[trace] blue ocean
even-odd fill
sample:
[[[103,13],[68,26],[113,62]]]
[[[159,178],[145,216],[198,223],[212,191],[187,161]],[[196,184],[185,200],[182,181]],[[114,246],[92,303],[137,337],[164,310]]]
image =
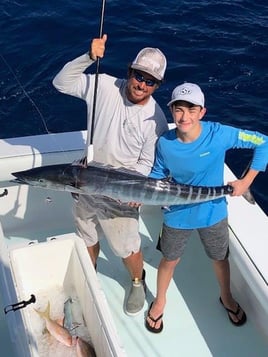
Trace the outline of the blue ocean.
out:
[[[103,30],[108,36],[105,56],[100,63],[100,72],[105,72],[119,77],[126,77],[127,67],[140,49],[147,46],[160,48],[165,54],[168,60],[165,82],[154,95],[170,120],[171,118],[166,105],[175,86],[185,81],[194,82],[202,87],[206,95],[207,119],[259,131],[268,134],[268,107],[267,103],[268,83],[267,65],[268,53],[268,3],[263,0],[224,0],[218,1],[192,0],[184,1],[172,0],[166,1],[106,0],[103,26]],[[86,129],[86,110],[84,102],[73,97],[61,94],[52,86],[52,79],[66,62],[88,51],[91,39],[98,36],[100,32],[102,1],[68,0],[45,1],[27,0],[2,0],[0,6],[1,12],[0,23],[1,27],[0,46],[0,139],[6,138]],[[268,170],[258,176],[252,187],[253,196],[268,215]],[[228,151],[226,161],[236,175],[240,175],[250,161],[252,153],[245,150]]]

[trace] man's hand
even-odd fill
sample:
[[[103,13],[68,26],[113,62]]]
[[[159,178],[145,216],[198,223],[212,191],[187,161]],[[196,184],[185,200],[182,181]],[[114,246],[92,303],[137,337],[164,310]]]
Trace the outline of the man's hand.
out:
[[[107,36],[105,33],[102,38],[97,38],[93,39],[91,43],[91,47],[89,53],[91,59],[95,61],[97,60],[97,57],[102,58],[104,57],[105,48],[105,44],[107,40]]]

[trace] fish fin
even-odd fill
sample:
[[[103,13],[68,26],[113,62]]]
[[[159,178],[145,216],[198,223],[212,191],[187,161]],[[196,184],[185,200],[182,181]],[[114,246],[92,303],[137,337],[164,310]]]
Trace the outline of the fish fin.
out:
[[[72,297],[68,297],[64,302],[64,304],[69,303],[67,302],[73,303],[74,299]]]
[[[91,161],[88,163],[88,167],[93,167],[110,170],[116,170],[117,172],[121,172],[130,174],[134,174],[134,175],[143,177],[147,177],[147,176],[133,169],[124,167],[115,167],[111,165],[103,164],[95,161]]]
[[[72,185],[66,185],[66,189],[64,190],[74,193],[83,194],[83,191],[79,188],[76,187]]]
[[[48,301],[46,309],[43,311],[39,311],[41,310],[34,309],[39,315],[40,316],[44,318],[44,319],[49,318],[50,318],[50,302]]]
[[[73,321],[72,326],[69,332],[74,330],[78,327],[82,325],[82,323],[74,322]]]
[[[242,196],[251,204],[255,204],[256,202],[249,188]]]
[[[87,157],[85,156],[80,159],[77,159],[72,162],[71,165],[74,166],[80,166],[86,168],[87,166]]]
[[[64,317],[60,318],[55,320],[57,324],[61,325],[59,326],[64,326]]]

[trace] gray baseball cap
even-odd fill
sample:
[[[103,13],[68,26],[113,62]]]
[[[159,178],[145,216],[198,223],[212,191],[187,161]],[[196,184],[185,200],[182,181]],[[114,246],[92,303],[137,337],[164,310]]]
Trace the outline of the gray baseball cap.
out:
[[[204,95],[201,89],[198,85],[191,83],[184,83],[178,86],[173,90],[171,100],[167,105],[168,106],[172,105],[174,102],[179,101],[184,101],[197,105],[201,106],[203,108],[205,104],[205,100]]]
[[[159,80],[163,80],[167,64],[166,58],[164,54],[157,48],[153,48],[147,47],[140,51],[130,66],[131,68],[143,71],[151,75],[155,78]]]

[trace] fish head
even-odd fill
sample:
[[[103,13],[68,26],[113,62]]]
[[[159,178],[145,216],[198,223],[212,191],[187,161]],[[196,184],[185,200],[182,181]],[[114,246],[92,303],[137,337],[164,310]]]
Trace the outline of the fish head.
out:
[[[20,171],[12,173],[12,175],[17,178],[12,182],[43,188],[63,191],[65,190],[73,192],[78,192],[79,183],[78,176],[79,170],[80,168],[76,166],[72,166],[71,164],[55,164],[57,165],[52,165],[33,168],[28,170]]]

